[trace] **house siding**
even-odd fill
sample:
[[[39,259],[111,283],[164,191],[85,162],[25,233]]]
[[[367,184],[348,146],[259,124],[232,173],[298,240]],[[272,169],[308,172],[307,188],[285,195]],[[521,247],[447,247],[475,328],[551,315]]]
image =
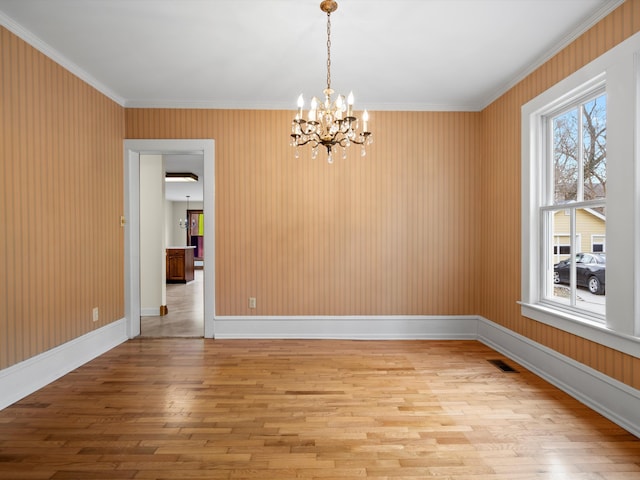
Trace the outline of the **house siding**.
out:
[[[593,238],[597,237],[601,243],[605,242],[606,228],[606,220],[584,209],[576,209],[576,230],[579,240],[575,253],[586,252],[593,253],[592,242]],[[553,216],[553,246],[557,242],[562,245],[570,245],[570,215],[566,211],[561,209],[555,212]],[[558,253],[553,255],[553,262],[556,263],[569,257],[567,254]]]

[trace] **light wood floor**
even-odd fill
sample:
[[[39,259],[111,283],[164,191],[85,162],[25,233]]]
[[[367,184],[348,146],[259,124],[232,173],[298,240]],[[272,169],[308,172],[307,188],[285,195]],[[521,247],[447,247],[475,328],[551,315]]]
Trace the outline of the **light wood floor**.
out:
[[[164,316],[155,316],[141,317],[141,336],[148,337],[202,337],[204,333],[203,277],[205,272],[201,269],[196,269],[194,275],[194,281],[184,284],[167,284],[166,291],[168,314]]]
[[[192,339],[139,339],[128,341],[0,413],[0,479],[319,479],[548,480],[640,480],[640,440],[499,354],[475,341],[244,341]],[[488,362],[492,359],[503,359],[520,373],[504,373]]]

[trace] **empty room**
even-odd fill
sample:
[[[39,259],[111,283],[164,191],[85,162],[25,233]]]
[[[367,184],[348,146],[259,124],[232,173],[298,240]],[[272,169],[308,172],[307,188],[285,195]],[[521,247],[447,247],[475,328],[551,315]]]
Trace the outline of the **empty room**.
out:
[[[441,480],[640,480],[640,0],[84,0],[0,0],[0,479],[376,479],[431,478]]]

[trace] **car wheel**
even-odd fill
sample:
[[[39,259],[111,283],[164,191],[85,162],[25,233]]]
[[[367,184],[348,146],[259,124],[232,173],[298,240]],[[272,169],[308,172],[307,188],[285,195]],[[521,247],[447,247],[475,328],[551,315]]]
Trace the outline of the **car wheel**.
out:
[[[560,279],[559,272],[554,272],[553,279],[554,284],[558,284],[560,283]]]
[[[593,276],[589,278],[588,283],[588,288],[590,292],[597,295],[601,295],[604,293],[602,285],[598,278],[594,276]]]

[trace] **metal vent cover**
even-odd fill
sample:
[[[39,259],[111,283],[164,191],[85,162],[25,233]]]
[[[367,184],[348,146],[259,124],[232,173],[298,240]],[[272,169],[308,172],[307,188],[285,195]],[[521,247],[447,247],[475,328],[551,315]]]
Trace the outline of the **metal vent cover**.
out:
[[[492,364],[504,372],[511,373],[518,373],[518,371],[500,359],[491,359],[487,361]]]

